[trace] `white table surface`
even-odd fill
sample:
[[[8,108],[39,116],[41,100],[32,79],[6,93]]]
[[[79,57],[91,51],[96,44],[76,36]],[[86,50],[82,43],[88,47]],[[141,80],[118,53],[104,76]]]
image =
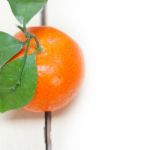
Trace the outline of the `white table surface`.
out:
[[[58,28],[67,33],[77,41],[83,50],[85,58],[86,69],[85,78],[80,94],[72,104],[65,109],[59,112],[53,114],[52,125],[52,138],[53,150],[150,150],[150,61],[150,4],[149,0],[100,0],[49,0],[48,7],[48,25]],[[0,150],[45,150],[44,139],[44,115],[27,112],[19,109],[19,111],[12,111],[0,115]],[[17,21],[14,19],[6,2],[0,1],[0,30],[15,34]],[[39,14],[30,23],[30,25],[39,25]]]

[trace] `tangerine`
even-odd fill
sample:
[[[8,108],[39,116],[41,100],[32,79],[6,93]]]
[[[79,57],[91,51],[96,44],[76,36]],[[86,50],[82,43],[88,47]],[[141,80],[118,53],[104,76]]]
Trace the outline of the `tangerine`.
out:
[[[36,112],[55,111],[62,108],[71,102],[73,98],[76,94],[80,85],[82,79],[83,73],[83,59],[81,51],[79,47],[69,36],[62,32],[52,27],[41,26],[39,27],[31,27],[26,30],[35,35],[37,38],[42,48],[42,51],[36,54],[36,61],[38,77],[37,86],[32,100],[24,108],[30,111]],[[25,36],[23,32],[19,32],[14,36],[21,41],[25,41],[26,40]],[[29,51],[29,54],[35,51],[36,47],[35,41],[31,39]],[[25,48],[24,47],[15,57],[23,57]]]

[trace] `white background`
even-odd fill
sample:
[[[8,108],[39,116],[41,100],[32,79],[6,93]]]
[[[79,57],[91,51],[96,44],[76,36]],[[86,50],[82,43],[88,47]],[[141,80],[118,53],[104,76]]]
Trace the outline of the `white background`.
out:
[[[53,150],[150,150],[150,1],[148,0],[49,0],[48,7],[48,24],[57,28],[67,33],[77,41],[82,48],[85,58],[86,69],[84,82],[80,94],[72,104],[62,111],[53,114],[52,127],[52,132]],[[43,114],[36,114],[21,110],[17,111],[13,111],[0,115],[0,150],[44,150],[44,132],[43,134],[44,121]],[[16,30],[15,26],[17,22],[11,14],[6,2],[2,1],[0,5],[0,30],[6,31],[13,34]],[[39,25],[39,17],[38,15],[31,21],[30,25]]]

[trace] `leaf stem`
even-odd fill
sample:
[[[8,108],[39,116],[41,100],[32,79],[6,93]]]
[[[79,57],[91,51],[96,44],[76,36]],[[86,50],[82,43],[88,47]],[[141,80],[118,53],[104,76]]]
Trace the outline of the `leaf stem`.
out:
[[[32,34],[29,32],[27,32],[26,26],[24,23],[23,27],[19,26],[17,26],[25,35],[27,40],[24,42],[24,46],[26,46],[25,52],[24,53],[23,64],[22,64],[18,79],[16,83],[13,87],[7,88],[10,90],[11,89],[12,90],[16,90],[18,86],[22,85],[21,84],[22,77],[23,73],[27,58],[29,48],[31,39],[33,38],[36,44],[37,50],[38,52],[42,50],[42,49],[39,42],[37,38],[34,34]]]
[[[20,72],[18,79],[18,81],[17,81],[15,86],[13,86],[15,87],[11,89],[16,90],[17,87],[21,85],[21,82],[24,69],[26,62],[29,48],[31,38],[30,38],[28,39],[27,39],[26,43],[26,47],[24,55],[23,62]]]
[[[37,49],[38,53],[39,52],[43,49],[42,48],[40,45],[39,41],[38,41],[36,36],[34,34],[30,34],[31,38],[33,38],[36,43]]]
[[[42,49],[42,47],[41,47],[39,42],[37,38],[33,33],[32,35],[29,31],[28,33],[25,25],[23,27],[19,26],[17,26],[25,35],[27,39],[30,38],[30,39],[33,38],[36,44],[36,48],[39,53]]]

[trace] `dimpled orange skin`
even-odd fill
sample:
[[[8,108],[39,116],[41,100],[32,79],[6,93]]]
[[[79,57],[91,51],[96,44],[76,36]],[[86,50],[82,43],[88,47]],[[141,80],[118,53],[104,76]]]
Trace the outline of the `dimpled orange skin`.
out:
[[[36,54],[36,62],[37,66],[38,78],[35,94],[33,98],[30,103],[25,106],[24,108],[30,111],[35,112],[55,111],[62,108],[68,104],[73,98],[76,94],[80,85],[82,79],[83,73],[83,60],[80,48],[71,38],[62,32],[54,28],[41,26],[42,27],[32,27],[27,30],[36,36],[40,44],[43,49],[41,52]],[[32,40],[30,44],[29,54],[34,53],[36,45],[34,41]],[[14,36],[21,41],[25,41],[24,33],[20,32]],[[24,52],[24,47],[21,52],[16,55],[15,58],[22,57]]]

